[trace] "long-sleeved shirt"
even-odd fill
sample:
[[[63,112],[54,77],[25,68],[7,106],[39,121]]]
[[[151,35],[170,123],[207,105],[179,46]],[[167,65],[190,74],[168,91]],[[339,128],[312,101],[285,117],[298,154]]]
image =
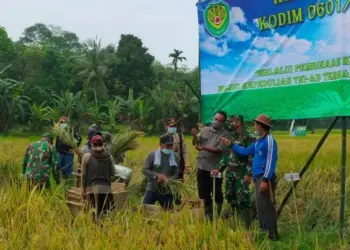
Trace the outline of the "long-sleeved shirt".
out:
[[[50,168],[51,168],[55,179],[56,179],[57,167],[58,162],[57,155],[55,148],[46,141],[38,141],[31,144],[27,147],[23,162],[23,169],[22,171],[26,179],[29,179],[37,181],[45,181],[49,180]]]
[[[163,193],[170,193],[170,190],[163,188],[158,184],[156,178],[158,173],[159,174],[163,174],[170,178],[171,179],[178,179],[179,173],[179,161],[177,157],[176,158],[177,166],[170,166],[170,155],[165,154],[161,152],[161,157],[160,166],[158,166],[154,164],[155,156],[155,152],[153,152],[149,154],[144,163],[143,173],[148,179],[147,191],[148,190],[154,192],[165,194]]]
[[[244,155],[252,155],[253,157],[252,170],[252,174],[254,179],[263,175],[264,178],[268,180],[272,178],[276,174],[276,170],[278,155],[277,144],[275,140],[272,135],[269,133],[264,136],[265,137],[260,138],[253,144],[252,144],[246,148],[233,144],[232,149],[239,154]]]
[[[82,161],[82,183],[83,189],[85,189],[87,193],[112,193],[111,184],[109,183],[116,180],[116,171],[114,165],[114,159],[109,153],[105,152],[98,154],[91,152],[84,154]]]

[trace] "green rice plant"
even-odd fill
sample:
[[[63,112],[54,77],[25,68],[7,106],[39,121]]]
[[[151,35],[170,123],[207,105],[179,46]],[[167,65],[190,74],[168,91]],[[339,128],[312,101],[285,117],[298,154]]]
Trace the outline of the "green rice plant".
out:
[[[129,131],[126,131],[122,134],[116,134],[113,139],[111,143],[110,150],[111,155],[116,159],[118,159],[124,154],[128,151],[132,151],[137,149],[140,146],[137,140],[138,138],[143,136],[145,134],[142,132],[131,130],[127,130]]]
[[[51,131],[52,131],[52,133],[55,137],[59,137],[61,141],[68,145],[74,149],[77,149],[78,147],[77,142],[74,136],[74,131],[69,128],[69,126],[66,128],[61,128],[59,123],[54,123],[54,125]]]
[[[187,198],[192,196],[194,192],[194,187],[177,180],[169,179],[168,181],[163,183],[160,185],[159,186],[159,193],[165,194],[163,192],[170,191],[172,195],[176,198]]]

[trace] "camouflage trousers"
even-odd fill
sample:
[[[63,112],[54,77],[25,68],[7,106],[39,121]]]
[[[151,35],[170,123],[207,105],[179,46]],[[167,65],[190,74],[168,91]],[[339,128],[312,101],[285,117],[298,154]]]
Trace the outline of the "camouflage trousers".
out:
[[[233,209],[237,209],[242,210],[251,208],[251,198],[250,194],[249,185],[243,183],[244,179],[244,174],[246,173],[240,173],[233,171],[227,171],[226,173],[225,194],[226,199],[228,203]]]

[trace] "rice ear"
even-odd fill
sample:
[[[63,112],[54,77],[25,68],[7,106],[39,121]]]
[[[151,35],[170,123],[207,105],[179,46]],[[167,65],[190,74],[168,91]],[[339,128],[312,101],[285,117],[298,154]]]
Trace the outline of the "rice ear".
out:
[[[63,129],[61,128],[59,123],[54,123],[54,125],[52,129],[52,134],[57,137],[59,137],[62,142],[70,146],[74,149],[77,149],[78,147],[76,140],[74,136],[74,131],[70,132],[70,129],[68,125],[67,129]]]
[[[137,141],[138,138],[144,136],[144,133],[142,132],[132,130],[128,130],[122,134],[116,134],[113,139],[111,144],[110,151],[110,152],[115,159],[119,159],[121,155],[127,152],[127,151],[131,151],[135,150],[140,146],[138,142]]]

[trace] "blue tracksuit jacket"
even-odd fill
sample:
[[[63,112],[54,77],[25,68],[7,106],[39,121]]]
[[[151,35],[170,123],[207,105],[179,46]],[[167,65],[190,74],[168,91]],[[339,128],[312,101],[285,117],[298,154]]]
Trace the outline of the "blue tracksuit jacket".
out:
[[[252,165],[252,174],[254,179],[262,175],[265,179],[269,180],[276,174],[277,154],[277,144],[275,140],[272,135],[269,133],[264,136],[265,137],[260,138],[253,144],[252,144],[246,148],[239,146],[235,144],[233,145],[232,149],[239,154],[247,156],[253,156]]]

